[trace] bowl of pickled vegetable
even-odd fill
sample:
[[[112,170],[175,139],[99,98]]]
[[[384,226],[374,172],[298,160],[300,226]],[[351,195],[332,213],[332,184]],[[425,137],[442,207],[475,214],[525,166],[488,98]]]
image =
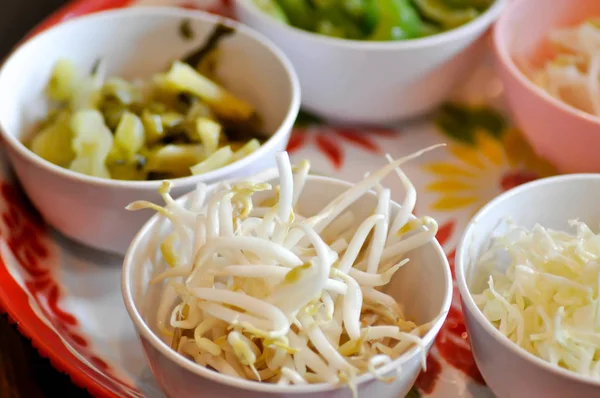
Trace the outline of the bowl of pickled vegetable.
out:
[[[273,164],[274,153],[285,148],[299,108],[299,84],[291,63],[269,40],[236,22],[202,12],[156,7],[142,7],[99,13],[59,25],[32,38],[15,50],[0,71],[0,125],[9,156],[24,190],[44,218],[61,233],[79,242],[98,249],[121,253],[149,215],[127,213],[123,208],[135,198],[157,199],[157,189],[163,180],[171,180],[177,195],[192,190],[199,182],[210,183],[257,172]]]
[[[234,0],[236,15],[240,21],[261,32],[274,41],[288,56],[297,70],[302,88],[302,106],[308,110],[333,121],[383,125],[419,116],[430,111],[447,98],[453,88],[470,70],[484,50],[484,42],[480,38],[499,15],[508,0]]]

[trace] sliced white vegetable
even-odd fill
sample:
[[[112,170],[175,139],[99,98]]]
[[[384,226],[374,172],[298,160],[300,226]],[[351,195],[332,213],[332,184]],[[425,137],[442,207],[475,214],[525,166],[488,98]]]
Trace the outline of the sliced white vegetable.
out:
[[[307,216],[297,204],[307,179],[309,168],[308,161],[292,168],[287,153],[279,153],[276,158],[277,167],[245,181],[224,181],[209,188],[201,183],[185,207],[168,194],[172,184],[164,182],[161,186],[164,208],[142,200],[127,207],[132,210],[151,208],[165,216],[173,227],[155,239],[162,249],[148,254],[157,271],[150,282],[163,284],[161,300],[157,309],[158,329],[173,340],[172,345],[201,366],[209,366],[222,373],[251,380],[289,385],[312,383],[345,383],[353,390],[356,375],[368,371],[381,380],[378,368],[398,358],[413,345],[421,346],[421,336],[433,323],[418,326],[404,319],[402,308],[393,298],[375,289],[387,284],[398,269],[408,262],[407,253],[430,241],[437,231],[437,222],[427,217],[416,220],[400,236],[390,231],[391,191],[381,185],[381,180],[395,169],[408,189],[404,208],[394,220],[409,220],[414,203],[414,187],[397,167],[426,150],[394,161],[351,187],[318,212]],[[359,219],[349,207],[372,189],[376,190],[377,204],[372,215]],[[555,334],[556,325],[565,325],[564,316],[547,321],[554,337],[565,341],[565,334]],[[584,245],[576,249],[582,258],[600,258],[600,254]],[[201,79],[190,75],[188,70],[178,67],[171,71],[174,80],[182,73],[199,84]],[[207,124],[204,128],[207,147],[215,136]],[[589,343],[595,340],[587,334],[579,333],[576,338]],[[279,175],[278,185],[272,181]],[[259,192],[262,199],[253,198]]]
[[[476,269],[489,270],[487,289],[473,296],[478,306],[486,317],[499,331],[516,344],[554,365],[562,367],[582,375],[590,376],[599,365],[600,339],[592,336],[600,336],[599,312],[600,304],[600,269],[596,261],[600,251],[600,235],[594,234],[587,225],[572,219],[569,224],[575,230],[574,234],[551,230],[536,224],[531,230],[510,224],[507,232],[494,238],[488,250],[479,257]]]

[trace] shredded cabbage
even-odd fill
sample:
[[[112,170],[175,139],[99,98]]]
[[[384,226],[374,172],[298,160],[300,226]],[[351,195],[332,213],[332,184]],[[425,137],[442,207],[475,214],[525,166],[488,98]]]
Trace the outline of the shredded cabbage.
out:
[[[480,294],[474,294],[474,299],[486,318],[504,335],[524,349],[550,363],[585,376],[600,378],[600,235],[593,233],[585,223],[573,219],[569,224],[577,230],[575,234],[552,230],[536,225],[530,230],[511,224],[507,233],[493,239],[491,246],[480,258],[475,268],[478,272],[483,269],[489,276],[486,289]]]
[[[593,115],[600,116],[600,24],[595,20],[588,20],[577,26],[554,30],[550,35],[550,40],[556,48],[557,54],[541,68],[532,74],[533,82],[558,99],[574,107]]]
[[[351,187],[313,216],[303,215],[297,204],[310,168],[307,160],[293,168],[286,152],[277,154],[277,173],[266,172],[263,177],[236,183],[222,183],[210,191],[203,183],[198,186],[189,207],[185,208],[169,196],[170,183],[163,183],[160,192],[166,202],[164,207],[141,201],[131,203],[129,210],[152,208],[168,218],[173,228],[169,234],[156,241],[153,284],[161,284],[163,292],[157,310],[158,328],[177,351],[201,365],[208,366],[221,373],[251,380],[284,384],[329,383],[347,384],[354,391],[356,375],[369,372],[380,380],[391,381],[380,372],[380,367],[389,363],[415,345],[420,348],[424,367],[425,351],[421,338],[433,323],[419,326],[405,318],[400,305],[390,296],[377,289],[388,283],[395,272],[408,261],[406,253],[434,239],[437,223],[428,216],[416,222],[413,228],[404,227],[410,216],[404,210],[392,221],[390,211],[390,191],[380,186],[380,181],[396,170],[410,197],[405,201],[412,208],[417,192],[399,166],[433,147],[398,160],[388,158],[390,164]],[[373,215],[361,220],[347,209],[375,186],[378,198]],[[279,184],[267,184],[274,174],[278,174]],[[253,199],[256,192],[261,192],[262,200]]]

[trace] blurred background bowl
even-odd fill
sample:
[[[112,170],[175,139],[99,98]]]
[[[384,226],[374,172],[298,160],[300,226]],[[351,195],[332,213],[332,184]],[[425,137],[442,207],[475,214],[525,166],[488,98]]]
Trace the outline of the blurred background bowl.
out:
[[[99,57],[106,60],[107,74],[128,78],[147,77],[168,67],[172,60],[178,59],[200,45],[218,22],[234,27],[237,32],[219,44],[220,52],[216,72],[226,88],[254,105],[264,122],[264,130],[272,136],[256,152],[234,163],[208,173],[173,180],[174,194],[179,195],[192,190],[200,180],[208,183],[234,177],[253,174],[274,164],[275,153],[286,148],[300,104],[300,89],[297,77],[289,61],[269,40],[241,24],[203,12],[163,7],[135,7],[89,15],[61,24],[30,39],[13,52],[0,71],[0,127],[7,151],[18,178],[28,196],[47,222],[63,234],[79,242],[98,249],[124,254],[132,238],[149,217],[143,212],[128,212],[123,208],[134,200],[160,201],[157,191],[161,181],[120,181],[87,176],[52,164],[30,151],[21,140],[45,114],[47,107],[44,90],[56,61],[64,57],[73,62],[77,69],[90,70]],[[183,19],[188,19],[196,37],[192,40],[183,40],[179,32]]]
[[[287,54],[298,72],[302,89],[302,107],[331,121],[376,125],[386,125],[425,114],[447,99],[452,89],[476,64],[476,60],[485,50],[483,41],[478,40],[499,15],[507,0],[498,0],[484,13],[469,23],[450,31],[424,38],[402,41],[378,42],[337,39],[301,30],[281,23],[258,8],[252,0],[234,0],[235,14],[239,20],[267,36]]]
[[[549,229],[570,231],[568,220],[578,219],[593,228],[600,226],[600,208],[597,203],[600,193],[600,175],[588,174],[574,174],[543,179],[528,183],[506,192],[483,207],[469,223],[458,247],[456,255],[455,271],[468,333],[476,363],[486,383],[498,398],[542,397],[547,398],[562,398],[566,397],[589,398],[600,396],[600,380],[581,376],[573,372],[554,366],[519,347],[498,331],[481,312],[473,299],[472,293],[481,293],[487,286],[488,275],[473,268],[493,234],[503,234],[508,226],[502,221],[509,217],[517,225],[530,229],[537,223]]]
[[[517,123],[538,154],[553,164],[561,173],[600,172],[600,157],[597,150],[600,145],[600,118],[577,109],[555,98],[533,83],[518,66],[526,63],[539,67],[551,52],[549,48],[548,35],[553,29],[578,24],[591,17],[600,17],[600,1],[591,0],[519,0],[511,3],[502,14],[494,28],[494,45],[498,72],[503,82],[507,98]]]
[[[351,394],[348,388],[325,384],[282,386],[239,379],[209,370],[173,351],[156,326],[156,309],[161,293],[161,285],[148,285],[154,269],[147,255],[157,250],[158,243],[171,232],[171,224],[161,216],[154,216],[140,231],[132,243],[126,257],[122,271],[122,291],[128,312],[139,334],[155,377],[168,396],[183,398],[201,397],[212,398],[263,398],[267,397],[348,398]],[[452,294],[452,281],[447,258],[437,240],[433,240],[406,255],[411,261],[399,269],[384,290],[404,306],[407,318],[419,324],[432,321],[441,314],[423,338],[424,347],[429,350],[445,319],[450,306]],[[382,369],[381,375],[396,375],[395,369],[400,367],[401,371],[394,382],[388,383],[375,380],[371,374],[363,374],[358,379],[358,397],[396,398],[405,396],[413,385],[421,369],[421,351],[415,346]],[[336,197],[353,185],[333,178],[309,176],[298,203],[302,216],[309,216],[315,214]],[[368,217],[377,203],[376,195],[372,194],[364,196],[350,207],[358,221]],[[401,206],[392,201],[391,216],[395,215]],[[260,194],[255,194],[255,200],[260,203]],[[187,195],[179,201],[186,201],[191,195]]]

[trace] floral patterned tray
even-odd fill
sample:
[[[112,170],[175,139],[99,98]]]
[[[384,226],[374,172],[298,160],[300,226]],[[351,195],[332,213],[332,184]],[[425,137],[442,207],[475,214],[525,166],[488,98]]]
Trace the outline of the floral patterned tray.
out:
[[[128,317],[121,298],[120,277],[121,258],[81,247],[48,228],[31,208],[12,175],[4,154],[0,154],[0,303],[23,334],[30,338],[41,354],[48,357],[56,368],[69,374],[74,382],[98,397],[163,397],[151,374],[133,326]],[[397,157],[436,143],[447,142],[447,147],[427,154],[406,166],[405,170],[415,184],[419,194],[416,213],[434,216],[441,223],[437,238],[446,250],[451,267],[454,263],[454,251],[463,229],[470,218],[483,204],[509,188],[554,173],[550,166],[535,156],[518,131],[510,126],[502,98],[502,86],[486,58],[480,65],[474,65],[471,77],[438,113],[422,120],[390,130],[361,129],[326,125],[309,115],[301,114],[287,149],[294,160],[309,159],[317,173],[354,181],[361,179],[365,172],[383,166],[386,152]],[[427,371],[421,374],[409,396],[415,397],[492,397],[477,369],[471,354],[456,288],[453,305],[427,362]],[[38,27],[34,33],[71,18],[106,9],[143,5],[164,5],[208,10],[225,15],[230,11],[226,0],[77,0],[64,7]],[[389,184],[394,198],[399,199],[404,194],[400,183],[392,179]]]

